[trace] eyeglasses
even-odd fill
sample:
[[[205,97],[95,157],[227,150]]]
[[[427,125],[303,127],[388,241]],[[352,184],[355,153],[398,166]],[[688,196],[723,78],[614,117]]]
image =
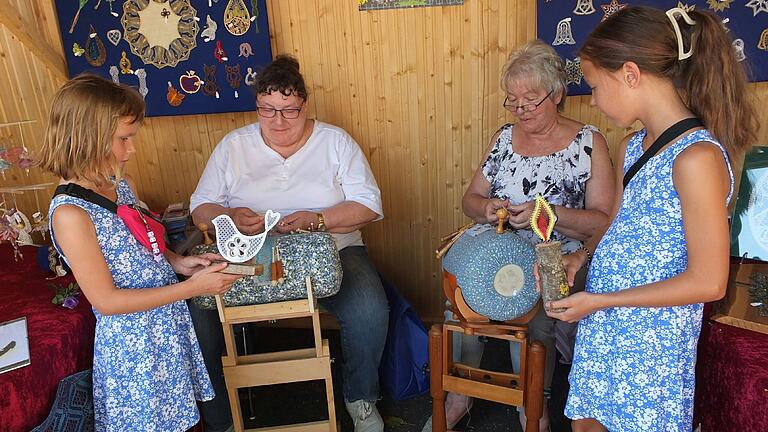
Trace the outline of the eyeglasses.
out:
[[[259,116],[266,118],[274,118],[279,111],[284,119],[295,119],[299,117],[300,112],[302,108],[290,108],[278,109],[273,108],[269,107],[256,106]],[[302,107],[303,107],[304,102],[302,102]]]
[[[532,112],[536,110],[541,104],[551,96],[554,90],[551,90],[542,100],[537,103],[529,103],[521,105],[514,105],[508,103],[508,97],[505,97],[505,101],[503,105],[505,109],[506,109],[513,113],[517,113],[517,111],[521,109],[525,112]]]

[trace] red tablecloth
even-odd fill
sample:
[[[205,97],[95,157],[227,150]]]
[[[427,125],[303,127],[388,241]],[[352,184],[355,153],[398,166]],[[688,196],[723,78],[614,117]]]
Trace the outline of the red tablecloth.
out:
[[[28,431],[45,419],[52,405],[58,382],[67,375],[92,367],[93,344],[95,321],[90,304],[81,293],[79,306],[71,310],[52,304],[53,293],[48,287],[49,282],[61,285],[75,281],[70,275],[50,281],[45,280],[48,275],[36,262],[37,247],[23,247],[24,260],[17,263],[13,262],[13,253],[10,245],[4,242],[0,247],[0,323],[26,316],[29,337],[31,364],[0,375],[0,432]]]
[[[712,321],[705,320],[700,338],[697,362],[697,378],[694,425],[701,424],[701,432],[763,432],[768,431],[768,335]]]

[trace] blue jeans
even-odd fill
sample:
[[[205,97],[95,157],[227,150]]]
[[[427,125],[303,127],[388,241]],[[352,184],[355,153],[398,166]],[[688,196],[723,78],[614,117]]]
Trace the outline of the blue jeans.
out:
[[[336,295],[318,300],[319,304],[336,318],[340,326],[341,345],[344,361],[342,370],[345,402],[353,402],[359,400],[374,402],[379,398],[379,366],[387,335],[389,314],[389,305],[379,276],[363,246],[350,246],[340,251],[343,277],[340,291]]]
[[[389,312],[389,305],[378,274],[363,246],[351,246],[340,251],[343,278],[339,294],[319,300],[319,305],[335,316],[340,326],[341,343],[344,360],[342,368],[344,400],[348,402],[360,400],[375,402],[379,396],[379,366],[387,335]],[[207,369],[216,394],[214,400],[201,403],[201,411],[206,432],[222,432],[232,424],[232,420],[221,361],[224,345],[222,328],[216,310],[203,310],[190,301],[189,309]]]

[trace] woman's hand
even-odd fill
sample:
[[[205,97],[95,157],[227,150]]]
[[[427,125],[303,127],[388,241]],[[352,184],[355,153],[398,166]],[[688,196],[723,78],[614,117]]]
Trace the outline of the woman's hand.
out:
[[[530,221],[535,202],[534,201],[531,201],[516,205],[510,205],[506,208],[509,212],[509,224],[515,229],[530,229]]]
[[[567,282],[570,287],[574,286],[575,277],[576,273],[585,265],[587,258],[585,251],[578,250],[577,251],[563,256],[562,258],[563,264],[564,270],[565,268]]]
[[[546,312],[547,316],[571,323],[577,322],[583,318],[603,308],[600,302],[601,295],[582,291],[571,295],[561,300],[551,302],[544,307],[550,309],[565,308],[566,310],[562,312]]]
[[[214,260],[225,260],[221,255],[213,253],[204,254],[193,256],[179,256],[170,262],[174,271],[178,274],[186,276],[191,276],[206,267],[210,266]]]
[[[225,262],[212,264],[195,272],[187,282],[191,283],[194,287],[193,291],[195,295],[209,295],[224,294],[230,289],[232,284],[243,276],[242,275],[223,273],[220,271],[226,268],[228,264]]]
[[[299,230],[304,230],[313,231],[317,229],[319,223],[319,219],[317,213],[308,211],[298,211],[282,218],[277,225],[278,232],[282,233],[286,233]]]
[[[264,216],[255,212],[248,208],[244,207],[238,207],[236,208],[232,208],[227,211],[227,214],[234,222],[239,231],[243,234],[250,235],[254,235],[263,232],[264,228]]]
[[[498,218],[496,213],[498,209],[504,208],[508,208],[509,204],[509,200],[504,200],[492,198],[487,200],[483,209],[483,213],[485,218],[485,223],[493,224],[497,222]],[[481,223],[483,221],[475,221]]]

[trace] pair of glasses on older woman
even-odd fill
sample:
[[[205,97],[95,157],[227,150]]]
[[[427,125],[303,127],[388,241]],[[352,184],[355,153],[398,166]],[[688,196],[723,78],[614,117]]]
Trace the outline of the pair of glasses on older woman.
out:
[[[554,90],[551,90],[546,96],[537,103],[530,103],[519,105],[509,103],[508,97],[506,97],[503,105],[505,109],[506,109],[513,113],[516,113],[520,110],[527,112],[532,112],[536,110],[545,100],[551,96]]]
[[[269,107],[256,106],[259,116],[266,118],[274,118],[278,112],[281,114],[284,119],[295,119],[299,117],[299,114],[303,106],[304,102],[303,101],[299,108],[291,108],[277,109]]]

